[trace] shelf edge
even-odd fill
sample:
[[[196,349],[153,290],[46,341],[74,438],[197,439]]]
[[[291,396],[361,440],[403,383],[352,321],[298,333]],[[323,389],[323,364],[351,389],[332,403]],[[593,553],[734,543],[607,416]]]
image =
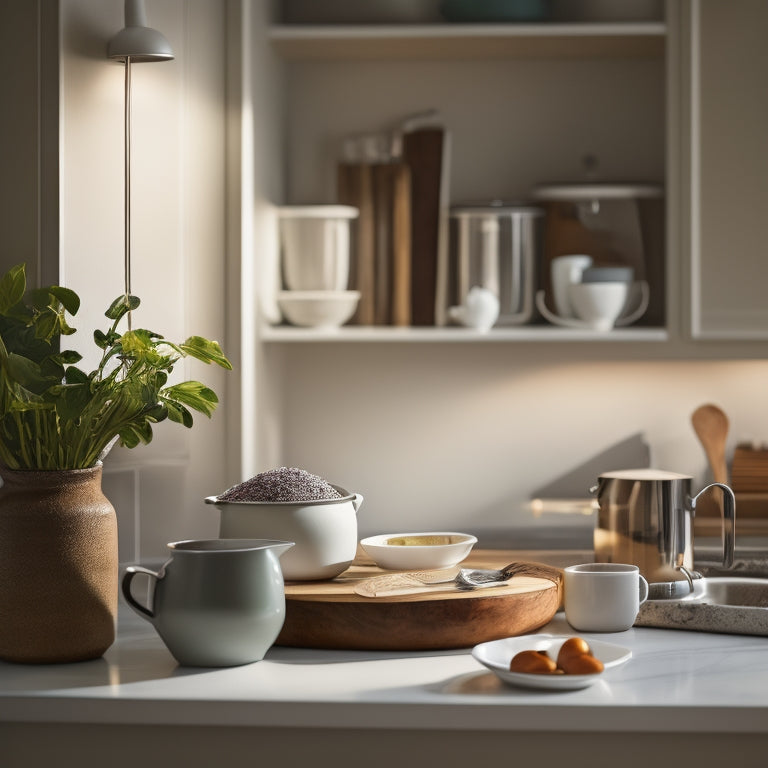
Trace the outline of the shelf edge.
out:
[[[264,343],[425,343],[466,343],[569,342],[595,342],[599,343],[614,342],[663,342],[669,340],[669,332],[662,327],[616,329],[608,333],[550,327],[533,327],[497,328],[486,333],[460,328],[400,328],[348,326],[337,329],[308,329],[285,326],[266,326],[260,329],[259,340]]]

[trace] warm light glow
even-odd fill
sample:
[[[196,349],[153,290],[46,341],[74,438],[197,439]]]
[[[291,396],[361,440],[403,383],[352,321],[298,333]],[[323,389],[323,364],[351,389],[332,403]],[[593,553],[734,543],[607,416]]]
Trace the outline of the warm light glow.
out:
[[[557,514],[591,516],[598,508],[596,499],[548,499],[536,498],[531,500],[530,504],[530,508],[534,517],[540,517],[545,514]]]

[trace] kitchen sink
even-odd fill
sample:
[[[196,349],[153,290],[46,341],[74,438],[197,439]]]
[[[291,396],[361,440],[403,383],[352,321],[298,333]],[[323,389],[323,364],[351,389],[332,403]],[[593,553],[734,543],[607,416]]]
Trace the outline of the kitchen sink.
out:
[[[768,579],[734,577],[703,578],[699,587],[694,594],[694,598],[713,605],[748,607],[752,607],[768,609]]]
[[[694,581],[694,593],[683,598],[664,600],[649,600],[641,606],[635,626],[655,627],[720,633],[768,636],[768,578],[726,577],[706,577]]]

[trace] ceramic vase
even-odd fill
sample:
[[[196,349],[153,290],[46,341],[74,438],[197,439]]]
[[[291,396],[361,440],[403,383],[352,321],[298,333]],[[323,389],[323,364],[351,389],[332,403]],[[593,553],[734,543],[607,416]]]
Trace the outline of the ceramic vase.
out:
[[[22,663],[59,663],[81,661],[100,657],[114,641],[118,594],[117,523],[114,509],[101,490],[102,466],[86,469],[41,471],[0,469],[3,484],[0,488],[0,660]]]

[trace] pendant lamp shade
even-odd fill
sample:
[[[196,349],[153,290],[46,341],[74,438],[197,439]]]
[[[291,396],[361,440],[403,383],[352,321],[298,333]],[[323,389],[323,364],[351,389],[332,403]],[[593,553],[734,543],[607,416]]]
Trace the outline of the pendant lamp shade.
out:
[[[146,14],[143,0],[125,0],[125,27],[109,40],[107,53],[109,58],[124,61],[129,59],[133,62],[144,62],[169,60],[174,58],[172,48],[163,34],[156,30],[147,26]]]

